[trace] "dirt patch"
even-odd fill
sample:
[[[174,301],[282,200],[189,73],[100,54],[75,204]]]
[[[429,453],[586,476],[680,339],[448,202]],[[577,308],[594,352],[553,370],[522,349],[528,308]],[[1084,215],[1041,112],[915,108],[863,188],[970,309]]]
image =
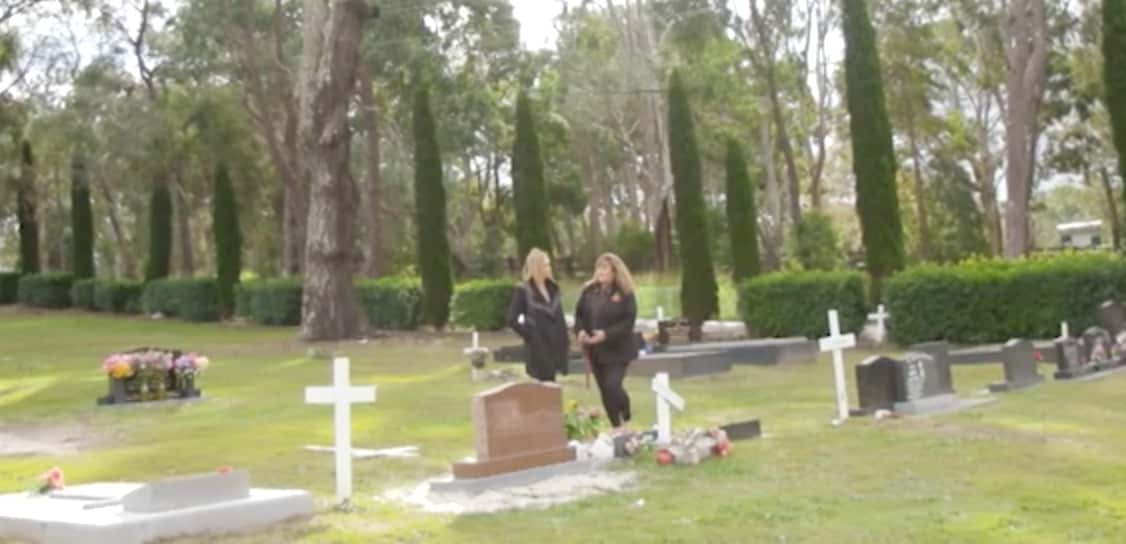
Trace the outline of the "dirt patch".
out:
[[[53,456],[74,455],[113,440],[103,429],[97,431],[79,424],[71,423],[52,425],[7,425],[0,423],[0,457],[48,455]]]

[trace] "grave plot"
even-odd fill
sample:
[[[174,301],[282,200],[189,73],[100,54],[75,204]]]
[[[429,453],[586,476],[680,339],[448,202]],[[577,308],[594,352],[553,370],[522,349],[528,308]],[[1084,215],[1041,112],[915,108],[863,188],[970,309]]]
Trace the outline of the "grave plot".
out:
[[[990,392],[1004,392],[1031,387],[1043,381],[1037,370],[1037,361],[1035,357],[1035,348],[1029,340],[1012,339],[1002,347],[1002,356],[1004,368],[1004,380],[987,385]]]
[[[143,544],[163,539],[240,531],[259,528],[293,518],[306,517],[313,515],[314,505],[311,495],[306,491],[251,488],[248,472],[235,470],[231,472],[175,477],[144,484],[128,483],[101,483],[75,486],[43,494],[18,494],[0,495],[0,541],[15,539],[42,544]]]
[[[909,351],[902,360],[886,357],[870,357],[855,368],[856,373],[859,407],[853,414],[862,415],[871,414],[879,410],[886,410],[903,415],[926,415],[956,411],[983,405],[995,401],[994,397],[979,397],[963,398],[958,396],[952,387],[948,360],[940,356],[917,351]]]
[[[199,399],[203,393],[196,387],[197,376],[209,367],[211,361],[203,355],[162,348],[140,348],[113,354],[104,360],[101,367],[108,380],[108,394],[96,400],[98,405],[119,405],[137,403]]]

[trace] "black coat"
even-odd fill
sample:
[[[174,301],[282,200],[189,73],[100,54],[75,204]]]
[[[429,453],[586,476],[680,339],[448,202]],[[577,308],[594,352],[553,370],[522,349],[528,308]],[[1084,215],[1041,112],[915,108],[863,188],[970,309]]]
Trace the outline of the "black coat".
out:
[[[600,364],[625,364],[637,359],[639,349],[634,332],[637,310],[635,295],[621,293],[616,287],[606,292],[599,285],[591,284],[584,289],[577,304],[575,312],[575,332],[584,331],[589,335],[598,329],[606,332],[606,341],[591,347],[591,361]]]
[[[526,351],[526,373],[537,380],[553,380],[557,373],[567,375],[568,369],[569,339],[561,301],[561,291],[557,284],[549,280],[546,285],[550,300],[545,300],[540,290],[530,282],[524,283],[515,288],[507,314],[507,325],[524,339]],[[525,316],[522,324],[519,319],[521,315]]]

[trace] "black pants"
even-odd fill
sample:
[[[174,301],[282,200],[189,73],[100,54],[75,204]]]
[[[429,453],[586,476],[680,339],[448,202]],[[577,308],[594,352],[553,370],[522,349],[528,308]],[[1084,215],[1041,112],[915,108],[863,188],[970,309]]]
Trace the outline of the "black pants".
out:
[[[630,401],[629,396],[622,385],[628,369],[628,363],[605,363],[592,359],[591,364],[601,395],[603,406],[613,427],[618,427],[631,420]]]

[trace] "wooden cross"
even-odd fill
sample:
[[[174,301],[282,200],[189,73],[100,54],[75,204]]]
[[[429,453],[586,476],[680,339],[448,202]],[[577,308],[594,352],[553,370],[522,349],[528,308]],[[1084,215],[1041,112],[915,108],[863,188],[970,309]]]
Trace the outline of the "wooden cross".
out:
[[[351,465],[352,457],[351,432],[351,403],[375,403],[376,391],[375,386],[361,387],[352,387],[350,383],[349,359],[340,357],[333,360],[333,385],[326,387],[306,387],[305,392],[305,404],[334,405],[334,441],[336,485],[338,506],[347,506],[350,501],[352,489]]]
[[[877,312],[868,314],[869,319],[875,320],[876,324],[876,340],[877,344],[882,344],[886,335],[886,321],[891,315],[885,311],[885,306],[881,304],[882,305],[878,305]]]
[[[855,335],[851,333],[844,335],[840,334],[839,317],[837,310],[829,310],[828,315],[830,335],[819,340],[820,352],[833,352],[834,373],[838,414],[838,420],[842,422],[848,418],[849,413],[847,392],[844,375],[843,350],[854,347],[856,343]]]
[[[656,395],[657,416],[658,444],[665,445],[671,443],[671,418],[670,405],[674,407],[679,411],[684,411],[685,403],[683,398],[671,390],[669,383],[669,374],[661,372],[652,379],[652,390]]]

